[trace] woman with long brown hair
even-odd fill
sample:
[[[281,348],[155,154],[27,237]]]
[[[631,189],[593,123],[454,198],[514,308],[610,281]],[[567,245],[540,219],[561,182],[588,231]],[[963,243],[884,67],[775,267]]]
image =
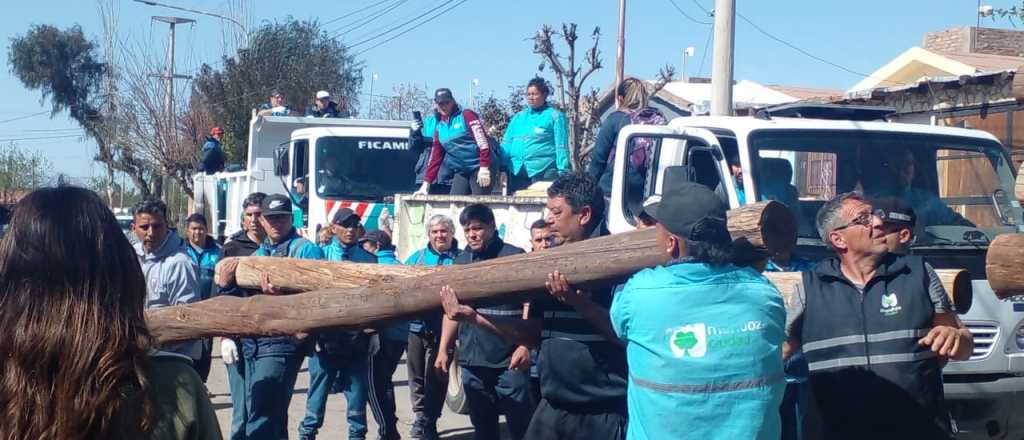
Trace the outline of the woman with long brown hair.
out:
[[[79,188],[64,186],[35,190],[17,204],[9,230],[0,243],[0,338],[0,439],[97,439],[120,438],[186,439],[218,439],[222,437],[204,386],[183,356],[155,351],[143,317],[146,285],[137,257],[111,211],[94,192]]]

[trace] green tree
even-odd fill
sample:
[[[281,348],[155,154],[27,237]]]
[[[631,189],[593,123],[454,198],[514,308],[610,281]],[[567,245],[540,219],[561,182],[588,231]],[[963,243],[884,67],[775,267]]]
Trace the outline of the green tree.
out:
[[[478,112],[483,122],[488,134],[496,139],[500,142],[503,138],[504,132],[511,120],[513,116],[524,108],[525,98],[524,88],[520,87],[510,87],[508,96],[504,99],[499,99],[492,95],[485,99],[480,101]]]
[[[86,135],[97,142],[98,152],[94,159],[103,163],[111,169],[121,171],[128,175],[144,195],[148,196],[151,174],[145,162],[130,150],[123,148],[115,141],[111,122],[106,115],[113,114],[109,93],[100,93],[107,79],[107,66],[98,60],[96,44],[85,37],[80,27],[76,25],[64,30],[48,25],[33,25],[24,35],[12,38],[8,58],[12,73],[28,88],[41,91],[41,102],[49,100],[51,108],[51,118],[64,111],[84,129]]]
[[[20,148],[13,142],[0,147],[0,191],[5,193],[18,190],[30,190],[48,184],[51,180],[50,171],[53,167],[51,162],[40,153],[27,151]]]
[[[328,35],[316,21],[301,21],[289,18],[283,22],[266,23],[252,34],[248,46],[239,50],[234,57],[224,57],[220,68],[204,64],[193,82],[192,98],[207,108],[215,124],[221,125],[228,134],[224,147],[230,162],[242,162],[246,160],[246,142],[253,109],[267,100],[270,90],[277,89],[284,95],[288,104],[295,110],[301,112],[310,104],[316,91],[328,90],[341,107],[352,111],[358,104],[358,91],[363,83],[362,66],[342,43]]]

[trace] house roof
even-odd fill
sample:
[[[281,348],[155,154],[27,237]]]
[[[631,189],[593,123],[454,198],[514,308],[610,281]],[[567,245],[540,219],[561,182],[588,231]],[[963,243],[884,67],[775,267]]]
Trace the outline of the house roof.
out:
[[[817,99],[828,100],[834,97],[842,96],[843,90],[834,89],[816,88],[797,86],[774,84],[764,85],[766,87],[792,97],[802,100],[810,100]]]
[[[872,89],[910,86],[935,78],[968,76],[989,72],[1014,71],[1024,64],[1024,58],[1007,56],[971,53],[948,53],[931,51],[917,47],[912,47],[872,73],[847,91],[847,95]]]

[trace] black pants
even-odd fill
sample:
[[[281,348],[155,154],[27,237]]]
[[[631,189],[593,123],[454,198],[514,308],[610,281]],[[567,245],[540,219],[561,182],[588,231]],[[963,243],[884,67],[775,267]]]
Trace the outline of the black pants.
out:
[[[508,192],[510,195],[516,191],[522,190],[539,181],[553,181],[558,175],[557,168],[550,168],[532,177],[528,176],[525,167],[516,173],[511,175],[510,176],[508,188]]]
[[[385,440],[399,439],[400,435],[397,428],[396,405],[394,395],[394,387],[392,379],[406,347],[406,343],[389,340],[377,333],[370,337],[369,348],[369,364],[368,369],[369,381],[369,400],[371,411],[379,428],[378,434],[380,439]]]
[[[490,194],[496,175],[492,171],[492,178],[491,185],[482,188],[477,181],[477,177],[479,169],[466,173],[455,173],[452,179],[452,183],[450,193],[452,195],[473,195]]]
[[[588,413],[570,412],[563,409],[553,407],[546,399],[542,399],[533,415],[530,425],[524,438],[531,440],[623,440],[626,435],[627,416],[625,410],[610,412],[592,412]]]
[[[195,369],[202,380],[205,384],[207,381],[211,370],[212,356],[212,339],[204,339],[202,342],[202,349],[200,358],[195,363]]]
[[[410,332],[408,337],[407,364],[412,409],[417,418],[421,417],[434,422],[440,417],[445,398],[448,381],[448,375],[437,371],[433,367],[438,354],[439,336],[425,331],[418,333]]]
[[[524,437],[535,407],[529,388],[529,372],[514,371],[506,368],[469,367],[461,366],[464,391],[471,421],[474,428],[474,440],[500,439],[499,414],[505,414],[509,430],[514,440],[519,440],[530,437]]]

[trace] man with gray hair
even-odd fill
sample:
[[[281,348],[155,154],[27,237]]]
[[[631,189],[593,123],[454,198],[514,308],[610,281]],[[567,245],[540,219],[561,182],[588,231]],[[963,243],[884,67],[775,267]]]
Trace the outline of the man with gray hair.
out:
[[[448,376],[432,368],[437,358],[441,331],[441,315],[435,312],[431,312],[410,323],[407,351],[407,363],[412,409],[416,416],[410,434],[412,438],[429,440],[437,438],[436,422],[440,416],[447,386]],[[454,236],[454,220],[444,215],[438,214],[431,216],[426,225],[428,240],[427,246],[411,255],[403,264],[407,265],[445,266],[453,264],[460,251]],[[444,353],[446,359],[451,353]]]
[[[806,419],[806,438],[854,439],[909,438],[951,439],[951,426],[944,403],[941,367],[947,359],[966,360],[973,351],[973,340],[970,333],[958,319],[945,295],[930,293],[927,266],[920,257],[889,254],[882,218],[859,193],[845,193],[826,203],[817,213],[816,224],[823,241],[837,255],[819,263],[813,271],[803,273],[802,283],[796,287],[787,307],[787,341],[783,351],[786,359],[801,347],[809,367],[813,409]]]

